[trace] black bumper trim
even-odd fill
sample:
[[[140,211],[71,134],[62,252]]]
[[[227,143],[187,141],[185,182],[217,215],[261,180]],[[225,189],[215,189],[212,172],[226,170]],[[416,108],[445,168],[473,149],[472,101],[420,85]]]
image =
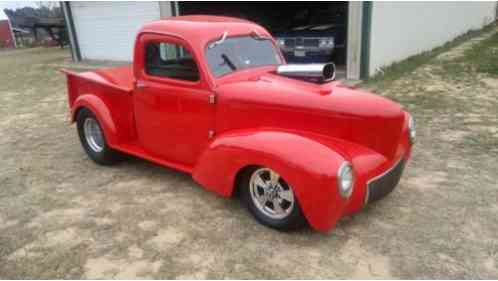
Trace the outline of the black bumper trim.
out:
[[[402,157],[398,162],[389,169],[380,175],[373,178],[367,183],[367,188],[366,192],[365,203],[370,203],[378,200],[386,196],[393,191],[398,184],[401,178],[404,169],[405,163],[404,159]]]

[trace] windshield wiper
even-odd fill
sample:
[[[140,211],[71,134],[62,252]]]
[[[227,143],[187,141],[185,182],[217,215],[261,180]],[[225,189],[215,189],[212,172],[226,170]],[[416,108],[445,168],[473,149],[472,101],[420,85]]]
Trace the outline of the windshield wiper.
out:
[[[210,44],[208,47],[210,49],[214,47],[223,43],[227,37],[229,32],[225,31],[220,39]]]
[[[224,61],[232,70],[233,71],[234,71],[238,68],[236,66],[227,55],[223,53],[221,56]]]

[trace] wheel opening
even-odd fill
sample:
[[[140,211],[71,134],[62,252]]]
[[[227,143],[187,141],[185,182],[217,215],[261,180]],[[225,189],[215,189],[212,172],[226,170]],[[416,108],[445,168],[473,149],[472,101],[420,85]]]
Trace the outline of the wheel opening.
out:
[[[240,187],[243,179],[247,176],[253,171],[257,169],[259,166],[254,165],[250,165],[242,168],[238,171],[235,179],[234,184],[232,195],[232,197],[239,197],[240,195]]]

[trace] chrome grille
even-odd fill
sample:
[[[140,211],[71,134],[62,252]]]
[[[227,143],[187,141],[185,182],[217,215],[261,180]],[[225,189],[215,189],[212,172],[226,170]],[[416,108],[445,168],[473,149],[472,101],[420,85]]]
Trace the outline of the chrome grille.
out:
[[[286,39],[284,40],[285,46],[290,47],[294,47],[295,45],[295,40],[293,39]]]
[[[308,38],[298,37],[296,38],[285,38],[283,39],[285,47],[290,48],[298,47],[302,47],[319,48],[319,46],[320,38]]]
[[[319,39],[305,39],[302,41],[304,41],[303,45],[307,47],[318,47],[319,43]]]

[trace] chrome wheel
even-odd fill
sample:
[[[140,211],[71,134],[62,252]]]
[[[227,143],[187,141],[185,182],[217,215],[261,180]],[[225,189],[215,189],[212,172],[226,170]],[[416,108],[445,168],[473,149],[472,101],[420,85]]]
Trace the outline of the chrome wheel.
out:
[[[250,179],[249,186],[251,198],[258,210],[267,216],[274,219],[282,219],[287,217],[293,210],[295,203],[294,195],[291,187],[273,170],[266,168],[260,168],[253,173]]]
[[[84,127],[83,125],[85,138],[88,145],[92,150],[96,152],[100,152],[103,151],[104,147],[104,143],[105,143],[103,134],[99,125],[97,121],[93,118],[86,118],[84,122]]]

